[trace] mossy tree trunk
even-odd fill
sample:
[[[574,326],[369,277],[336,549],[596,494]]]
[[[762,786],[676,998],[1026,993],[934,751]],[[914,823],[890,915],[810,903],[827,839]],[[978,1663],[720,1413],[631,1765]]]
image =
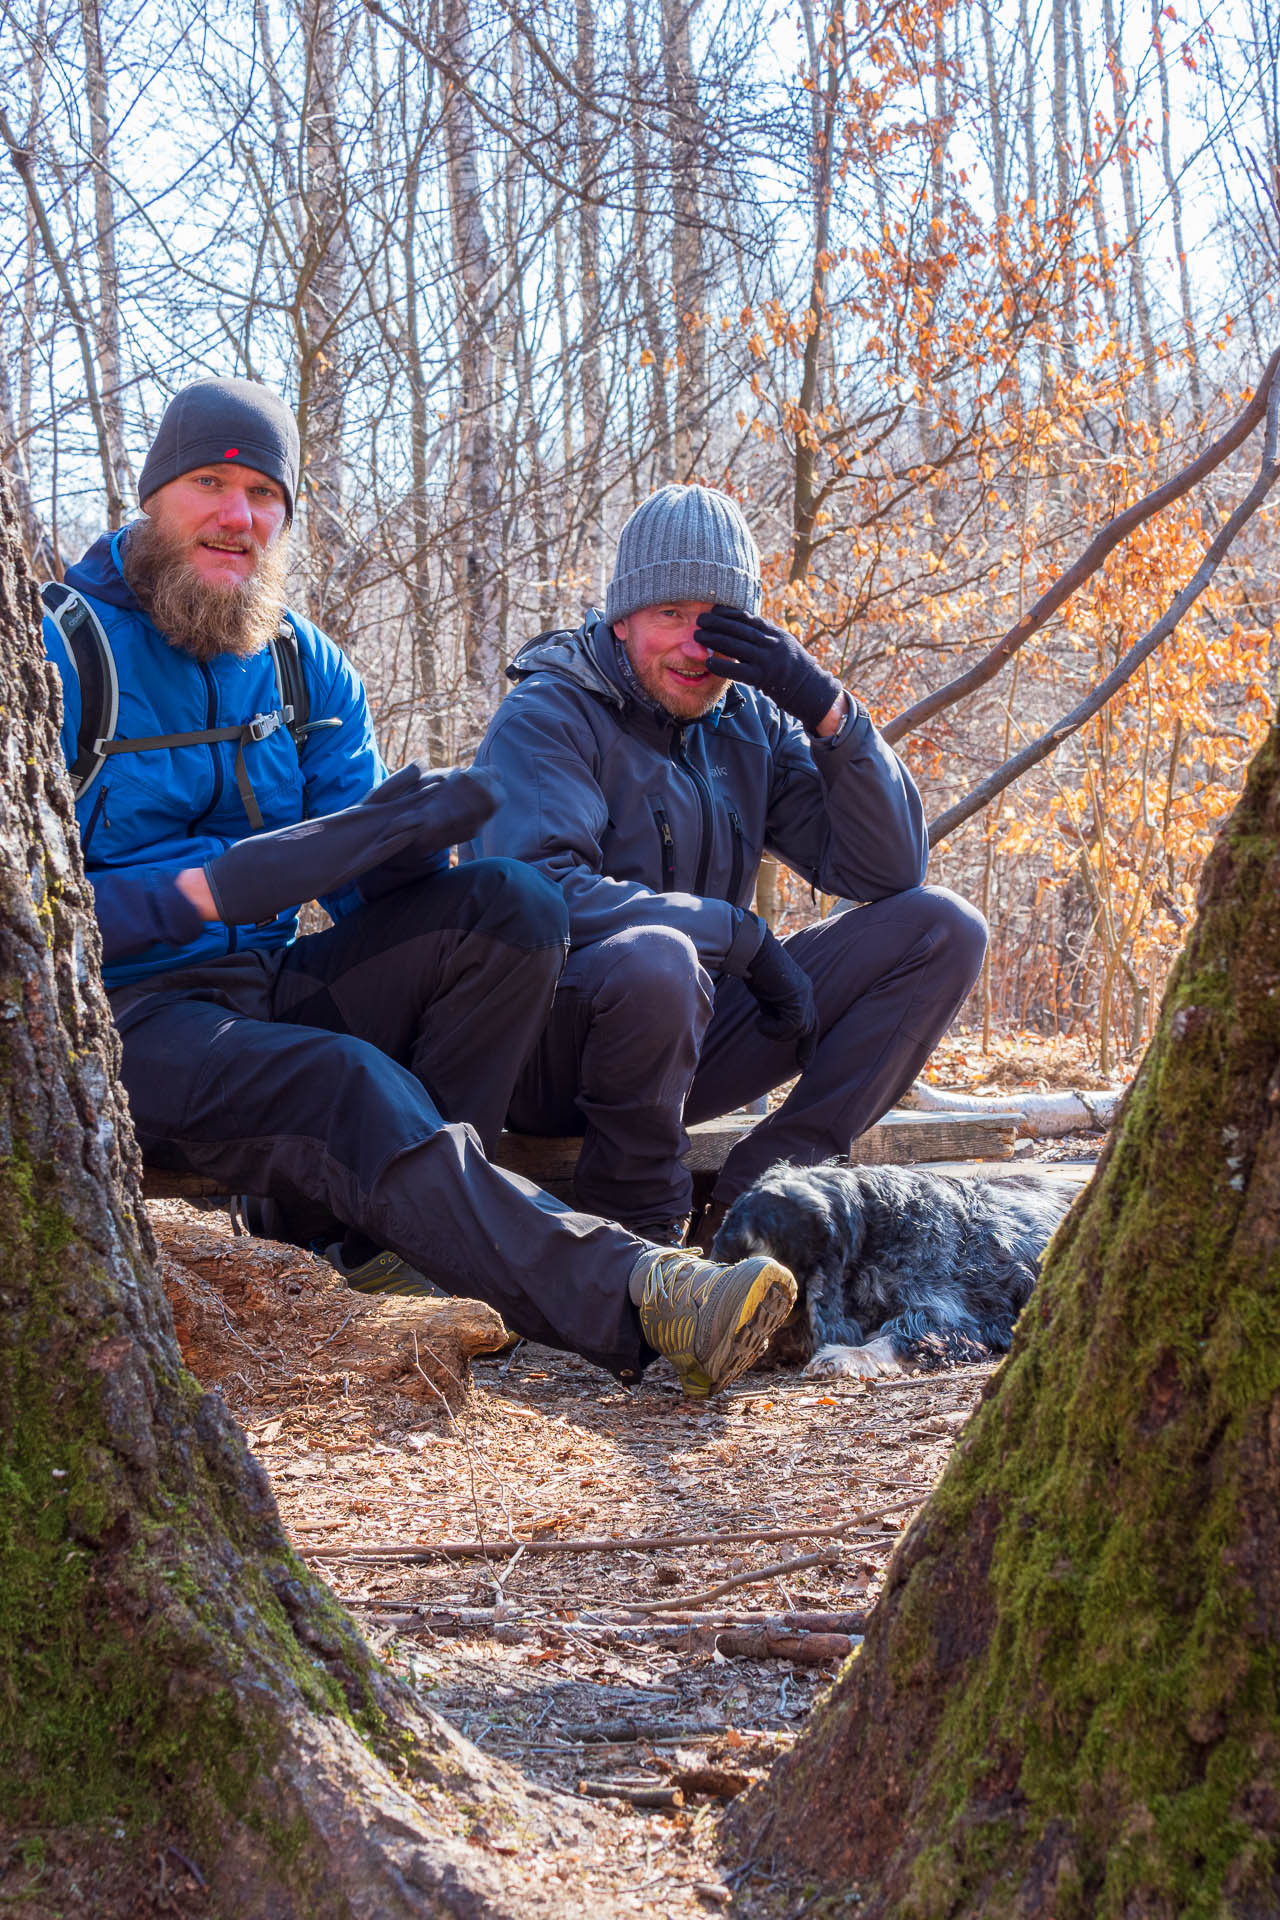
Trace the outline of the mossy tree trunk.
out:
[[[863,1647],[768,1786],[734,1806],[736,1843],[795,1872],[862,1895],[856,1910],[914,1920],[950,1917],[1156,1920],[1280,1914],[1280,832],[1280,738],[1274,728],[1205,869],[1196,924],[1168,988],[1156,1035],[1095,1177],[1056,1237],[1040,1286],[939,1487],[902,1542]]]
[[[216,1395],[204,1393],[182,1368],[155,1268],[128,1114],[117,1080],[117,1042],[98,976],[98,941],[57,740],[58,686],[39,649],[36,593],[24,570],[14,516],[0,476],[0,1291],[0,1818],[8,1828],[164,1830],[194,1859],[211,1889],[209,1913],[266,1920],[530,1913],[529,1854],[568,1831],[549,1796],[532,1795],[425,1712],[371,1656],[349,1619],[288,1548],[266,1478]],[[508,1863],[490,1848],[516,1829],[526,1859]]]

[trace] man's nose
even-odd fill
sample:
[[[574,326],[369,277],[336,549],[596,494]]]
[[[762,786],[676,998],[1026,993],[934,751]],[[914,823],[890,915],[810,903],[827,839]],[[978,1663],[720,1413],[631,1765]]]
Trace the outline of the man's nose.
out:
[[[219,502],[218,523],[224,530],[249,532],[253,524],[252,509],[244,489],[232,486],[225,489]]]
[[[691,659],[695,659],[700,664],[709,651],[705,641],[699,633],[696,624],[696,616],[692,616],[681,630],[678,641],[681,651]]]

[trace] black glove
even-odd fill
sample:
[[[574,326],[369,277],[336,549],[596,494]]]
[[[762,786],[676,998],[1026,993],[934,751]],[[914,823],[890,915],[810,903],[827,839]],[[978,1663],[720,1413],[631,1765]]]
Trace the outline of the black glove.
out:
[[[470,837],[497,808],[503,789],[497,775],[488,768],[434,772],[413,761],[371,791],[362,802],[343,810],[240,841],[205,864],[204,870],[221,920],[228,925],[257,924],[274,918],[283,909],[338,889],[412,847],[419,859]]]
[[[755,1026],[768,1038],[782,1042],[794,1041],[797,1063],[802,1071],[812,1063],[817,1047],[818,1017],[811,980],[766,926],[762,942],[742,979],[762,1009]]]
[[[727,606],[717,605],[697,618],[697,636],[711,650],[706,665],[712,674],[758,688],[813,732],[844,691],[838,680],[809,654],[793,635],[758,618]]]

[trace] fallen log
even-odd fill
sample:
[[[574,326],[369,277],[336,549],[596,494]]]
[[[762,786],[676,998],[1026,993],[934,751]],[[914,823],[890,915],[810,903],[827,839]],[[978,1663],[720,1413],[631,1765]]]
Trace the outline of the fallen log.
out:
[[[1014,1124],[1020,1137],[1055,1138],[1073,1132],[1107,1132],[1126,1089],[1122,1087],[1095,1091],[1018,1092],[1013,1096],[972,1094],[937,1088],[917,1080],[902,1098],[899,1107],[914,1112],[974,1118],[986,1115],[1003,1118],[1016,1109]]]
[[[568,1648],[571,1643],[623,1648],[664,1646],[686,1652],[765,1660],[781,1660],[800,1665],[820,1665],[847,1657],[860,1635],[830,1632],[785,1631],[773,1620],[762,1626],[749,1623],[735,1626],[581,1621],[566,1622],[512,1618],[510,1609],[453,1609],[443,1613],[415,1607],[396,1611],[393,1604],[372,1623],[404,1635],[419,1633],[435,1638],[489,1636],[500,1645]]]
[[[250,1237],[233,1237],[182,1221],[154,1222],[161,1258],[160,1270],[184,1363],[206,1388],[224,1383],[251,1359],[265,1372],[293,1379],[299,1370],[296,1355],[287,1361],[280,1347],[280,1328],[287,1326],[294,1342],[307,1329],[305,1376],[318,1384],[350,1375],[392,1386],[404,1396],[453,1407],[466,1398],[471,1386],[470,1358],[499,1350],[507,1337],[499,1314],[482,1302],[429,1297],[361,1294],[344,1286],[328,1264],[302,1249]]]
[[[678,1787],[636,1787],[604,1782],[578,1780],[578,1793],[589,1797],[618,1800],[640,1808],[659,1809],[681,1809],[685,1803],[684,1792]]]

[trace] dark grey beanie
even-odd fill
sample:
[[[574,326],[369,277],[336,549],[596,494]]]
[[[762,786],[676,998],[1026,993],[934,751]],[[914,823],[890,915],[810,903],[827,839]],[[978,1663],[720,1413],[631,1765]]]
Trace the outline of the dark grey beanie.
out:
[[[671,485],[658,490],[633,511],[620,532],[612,580],[607,589],[605,619],[609,624],[638,609],[671,601],[691,600],[726,605],[751,614],[759,613],[762,597],[760,558],[753,537],[735,501],[719,491],[693,486]]]
[[[239,378],[198,380],[178,392],[168,404],[139,478],[139,497],[142,502],[162,486],[194,468],[230,462],[245,465],[277,481],[285,491],[289,516],[293,517],[299,465],[299,437],[295,418],[285,402],[262,385]]]

